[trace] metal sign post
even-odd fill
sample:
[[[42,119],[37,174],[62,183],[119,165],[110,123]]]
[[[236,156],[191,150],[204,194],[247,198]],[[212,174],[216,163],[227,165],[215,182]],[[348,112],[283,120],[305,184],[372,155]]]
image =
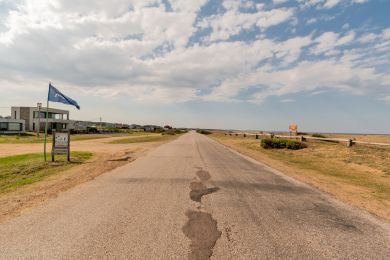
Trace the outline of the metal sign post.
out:
[[[55,154],[66,154],[67,156],[67,160],[69,163],[70,159],[70,133],[69,131],[65,132],[57,132],[54,130],[52,130],[53,141],[52,142],[52,154],[51,152],[52,158],[52,162],[56,161],[55,160]]]
[[[40,130],[40,121],[41,113],[42,103],[37,103],[38,113],[38,124],[36,128],[37,128],[37,138],[39,138]]]

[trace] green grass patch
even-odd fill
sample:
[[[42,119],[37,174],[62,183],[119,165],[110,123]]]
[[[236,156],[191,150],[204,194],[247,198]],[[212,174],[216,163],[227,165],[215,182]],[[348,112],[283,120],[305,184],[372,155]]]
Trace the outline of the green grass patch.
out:
[[[175,137],[171,135],[151,135],[147,136],[138,136],[130,138],[125,138],[112,141],[111,144],[122,144],[139,143],[152,142],[156,142],[168,140],[169,140]]]
[[[66,162],[66,156],[62,155],[56,155],[56,162],[43,162],[43,154],[38,153],[34,154],[27,154],[5,157],[0,158],[0,193],[8,192],[16,189],[19,187],[37,182],[42,180],[46,177],[60,172],[81,164],[92,157],[93,154],[89,152],[71,152],[71,162]]]
[[[302,149],[307,147],[307,145],[301,142],[293,141],[293,140],[274,138],[265,138],[261,140],[261,147],[263,147],[265,149],[282,149],[286,148],[292,150],[297,150]]]
[[[16,135],[0,135],[0,144],[16,144],[37,143],[43,143],[44,141],[44,135],[42,132],[39,137],[37,137],[36,133],[24,133],[26,134]],[[110,137],[108,135],[90,134],[72,134],[71,137],[71,141],[78,141],[85,140],[98,139]],[[47,138],[47,142],[51,142],[52,140],[52,135],[48,135]]]
[[[321,134],[315,133],[311,135],[312,137],[321,138],[325,138],[327,137]]]

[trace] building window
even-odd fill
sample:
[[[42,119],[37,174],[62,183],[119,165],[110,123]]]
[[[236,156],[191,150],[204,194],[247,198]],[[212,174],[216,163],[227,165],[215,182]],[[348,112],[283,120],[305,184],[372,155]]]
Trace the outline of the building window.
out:
[[[45,118],[46,116],[46,112],[44,112],[34,111],[33,117],[36,118]]]
[[[6,122],[0,122],[0,131],[7,131],[8,129],[8,123]]]
[[[21,123],[17,123],[9,122],[8,125],[8,130],[11,131],[21,131],[21,125],[22,125]]]
[[[17,112],[15,110],[14,113],[14,119],[18,119],[15,117],[17,116]]]

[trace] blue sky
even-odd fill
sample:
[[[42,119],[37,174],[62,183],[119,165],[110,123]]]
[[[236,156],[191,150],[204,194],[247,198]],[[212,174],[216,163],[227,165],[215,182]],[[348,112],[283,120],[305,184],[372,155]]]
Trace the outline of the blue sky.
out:
[[[194,127],[275,130],[286,130],[291,122],[296,122],[301,131],[390,133],[390,1],[380,0],[276,0],[262,1],[168,0],[96,1],[90,0],[79,2],[60,0],[0,0],[0,116],[9,114],[9,107],[15,105],[33,106],[38,102],[45,102],[49,82],[79,102],[82,108],[80,112],[56,103],[51,106],[69,108],[73,119],[96,120],[101,116],[106,121],[146,124],[170,124],[181,127]]]

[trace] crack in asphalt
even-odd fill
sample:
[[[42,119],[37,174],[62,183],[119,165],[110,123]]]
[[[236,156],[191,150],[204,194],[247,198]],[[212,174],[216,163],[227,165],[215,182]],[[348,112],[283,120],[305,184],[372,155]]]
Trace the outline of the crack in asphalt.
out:
[[[212,255],[212,250],[214,247],[221,234],[217,227],[217,222],[210,213],[193,210],[189,210],[186,214],[188,221],[182,229],[184,234],[191,240],[190,251],[187,259],[194,260],[208,260]],[[219,187],[215,187],[207,188],[205,183],[212,178],[207,171],[199,170],[196,174],[201,181],[194,181],[190,183],[190,199],[202,204],[201,200],[203,196],[219,191]]]

